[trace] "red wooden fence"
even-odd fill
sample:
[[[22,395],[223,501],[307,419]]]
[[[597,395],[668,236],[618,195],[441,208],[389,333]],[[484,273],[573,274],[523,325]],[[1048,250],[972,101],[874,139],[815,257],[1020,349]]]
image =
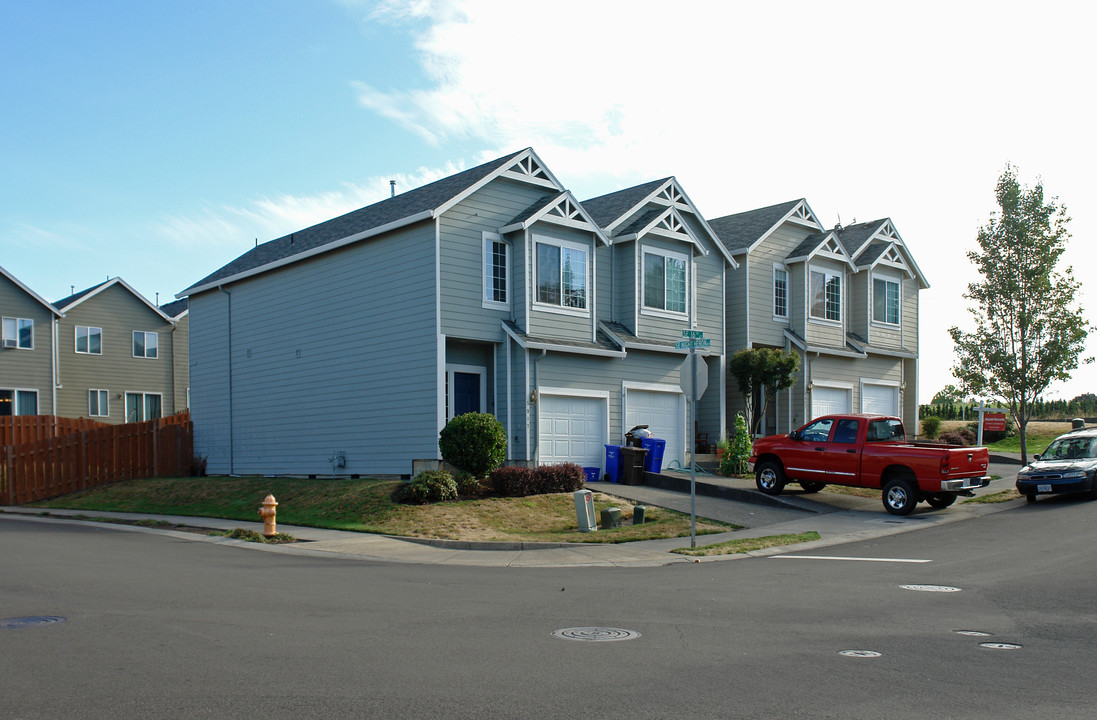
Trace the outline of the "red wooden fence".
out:
[[[0,447],[0,505],[18,505],[59,496],[108,483],[135,478],[189,475],[193,458],[193,428],[187,413],[168,418],[121,425],[103,425],[65,434],[56,434],[32,441]]]
[[[0,446],[16,445],[105,426],[105,423],[84,418],[69,418],[46,415],[35,415],[31,416],[0,416]]]

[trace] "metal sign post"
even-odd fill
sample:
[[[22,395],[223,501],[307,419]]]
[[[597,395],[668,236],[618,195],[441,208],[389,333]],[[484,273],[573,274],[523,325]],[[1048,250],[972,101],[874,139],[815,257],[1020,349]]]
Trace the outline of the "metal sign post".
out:
[[[689,440],[691,462],[690,467],[691,543],[691,548],[696,548],[696,495],[695,491],[696,481],[696,433],[691,431],[696,425],[696,403],[707,387],[708,381],[707,367],[702,356],[697,355],[697,348],[710,347],[711,340],[703,338],[703,331],[693,330],[682,330],[684,340],[676,342],[676,349],[689,349],[689,353],[680,370],[680,386],[689,403],[689,409],[686,432]],[[701,368],[705,370],[703,374]]]

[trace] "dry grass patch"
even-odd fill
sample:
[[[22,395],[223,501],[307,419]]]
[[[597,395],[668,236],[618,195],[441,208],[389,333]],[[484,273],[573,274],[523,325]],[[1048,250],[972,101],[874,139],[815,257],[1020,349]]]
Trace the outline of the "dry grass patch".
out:
[[[796,534],[788,534],[731,540],[725,542],[691,548],[678,548],[671,551],[675,553],[691,556],[709,556],[733,554],[743,554],[772,547],[778,547],[815,541],[820,539],[819,533],[812,531]]]

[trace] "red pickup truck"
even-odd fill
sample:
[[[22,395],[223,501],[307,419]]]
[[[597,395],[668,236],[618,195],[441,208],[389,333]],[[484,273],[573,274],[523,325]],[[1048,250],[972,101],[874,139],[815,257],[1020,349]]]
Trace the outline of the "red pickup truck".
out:
[[[973,489],[985,486],[991,481],[988,475],[989,451],[984,447],[907,443],[900,418],[867,414],[846,414],[820,417],[791,433],[760,438],[754,442],[750,462],[754,463],[757,488],[765,494],[778,495],[789,481],[799,483],[806,492],[816,492],[829,484],[883,489],[883,505],[892,515],[908,515],[922,499],[935,508],[945,508],[952,504],[958,495],[971,496]]]

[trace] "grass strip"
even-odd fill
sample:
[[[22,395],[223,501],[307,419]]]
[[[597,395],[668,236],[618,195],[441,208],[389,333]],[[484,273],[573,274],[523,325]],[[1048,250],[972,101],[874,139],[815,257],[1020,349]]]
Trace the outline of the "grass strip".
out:
[[[1009,489],[989,494],[981,495],[971,498],[963,500],[963,503],[976,503],[987,504],[1005,502],[1017,499],[1023,496],[1014,488]]]
[[[820,533],[813,531],[796,534],[786,534],[753,538],[736,539],[694,548],[678,548],[670,551],[679,554],[693,556],[710,556],[734,554],[743,554],[767,548],[784,546],[814,541],[820,539]]]

